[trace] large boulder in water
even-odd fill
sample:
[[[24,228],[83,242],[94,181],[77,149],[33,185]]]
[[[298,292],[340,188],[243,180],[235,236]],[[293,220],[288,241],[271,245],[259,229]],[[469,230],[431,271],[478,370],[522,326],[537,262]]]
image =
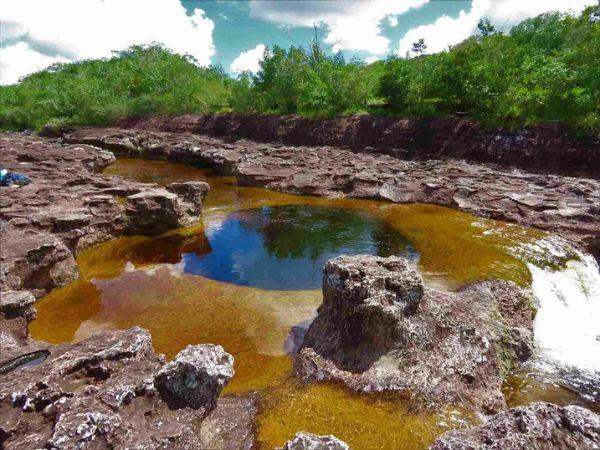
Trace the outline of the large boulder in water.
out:
[[[187,407],[194,409],[204,409],[207,413],[216,407],[217,400],[222,389],[234,375],[233,362],[233,356],[225,352],[221,346],[209,344],[190,345],[177,354],[175,358],[158,372],[154,379],[155,387],[170,407],[176,409]]]
[[[435,450],[464,450],[487,449],[518,450],[524,449],[535,450],[589,449],[600,448],[600,416],[589,410],[573,405],[562,407],[547,403],[540,402],[521,407],[517,407],[500,413],[492,417],[483,425],[464,430],[454,430],[447,432],[437,439],[430,449]]]
[[[424,290],[420,276],[400,258],[382,258],[371,256],[343,256],[328,262],[324,271],[323,302],[314,321],[307,332],[302,346],[295,358],[295,373],[305,381],[337,380],[358,391],[397,390],[412,394],[433,404],[460,404],[488,413],[495,413],[506,406],[501,390],[503,380],[513,367],[530,356],[532,349],[532,323],[536,308],[531,293],[510,282],[496,280],[477,283],[453,293]]]
[[[349,450],[349,446],[344,442],[331,435],[320,435],[304,432],[298,432],[291,440],[287,441],[285,445],[278,450]]]

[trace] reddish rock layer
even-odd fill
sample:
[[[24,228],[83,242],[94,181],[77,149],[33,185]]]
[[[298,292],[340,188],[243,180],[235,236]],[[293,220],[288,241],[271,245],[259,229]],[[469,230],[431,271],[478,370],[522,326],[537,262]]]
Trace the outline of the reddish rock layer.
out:
[[[376,117],[365,115],[316,120],[292,116],[273,116],[225,114],[195,116],[135,118],[123,119],[117,123],[116,127],[158,131],[198,133],[234,139],[246,138],[262,142],[282,143],[288,145],[346,147],[371,153],[388,153],[404,159],[459,159],[517,167],[533,171],[548,172],[567,175],[600,178],[600,137],[576,137],[563,125],[556,123],[543,124],[513,132],[496,128],[486,128],[475,122],[456,118],[428,119],[405,119]]]

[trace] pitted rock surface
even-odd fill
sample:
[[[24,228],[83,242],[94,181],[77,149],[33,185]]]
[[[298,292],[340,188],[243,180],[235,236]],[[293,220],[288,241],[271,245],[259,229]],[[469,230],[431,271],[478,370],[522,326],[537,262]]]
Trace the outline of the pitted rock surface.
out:
[[[78,343],[51,347],[49,357],[39,365],[16,369],[0,377],[0,442],[5,449],[55,448],[60,449],[85,448],[204,448],[198,429],[206,412],[214,409],[219,390],[206,398],[208,403],[198,410],[187,408],[173,411],[161,397],[154,385],[153,379],[165,366],[164,357],[155,355],[148,331],[136,327],[125,331],[104,331]],[[229,432],[252,440],[250,418],[238,421],[235,415],[220,411],[218,407],[213,411],[219,424],[228,419]],[[211,354],[195,354],[195,365],[213,367],[214,361],[203,362],[198,359]],[[227,401],[231,408],[238,403],[236,399]]]
[[[435,441],[429,450],[479,450],[487,449],[520,450],[524,449],[533,450],[594,449],[600,448],[600,416],[587,409],[573,405],[561,407],[552,404],[540,402],[521,407],[517,407],[500,413],[490,418],[484,425],[464,430],[454,430],[447,432]]]
[[[212,344],[204,344],[202,345],[189,345],[183,350],[168,364],[159,371],[155,377],[154,383],[162,398],[168,403],[171,408],[176,409],[188,407],[196,410],[203,409],[207,412],[213,410],[222,389],[234,375],[233,364],[233,357],[224,351],[221,346]]]
[[[277,450],[349,450],[349,446],[344,442],[331,435],[318,435],[311,433],[303,432],[299,432],[282,447]]]
[[[0,289],[5,290],[28,290],[38,297],[79,277],[73,254],[95,243],[124,234],[159,234],[173,228],[189,225],[199,219],[203,199],[209,189],[206,183],[177,183],[164,189],[157,185],[133,182],[120,177],[109,177],[98,174],[116,159],[111,152],[87,145],[65,145],[57,140],[3,132],[0,136],[0,166],[9,170],[23,173],[32,180],[32,184],[19,188],[2,187],[0,199],[0,232],[3,236],[0,251]]]
[[[96,145],[128,155],[160,158],[195,164],[208,164],[222,172],[237,175],[240,185],[259,186],[289,193],[323,196],[339,196],[385,200],[397,203],[426,202],[464,210],[479,216],[509,221],[557,233],[600,259],[600,180],[527,172],[513,167],[467,161],[460,158],[460,151],[451,159],[436,159],[436,154],[428,155],[429,159],[403,159],[401,151],[398,157],[378,152],[353,151],[346,148],[320,146],[309,147],[284,145],[279,143],[260,143],[242,139],[236,141],[182,132],[191,130],[184,124],[180,131],[174,120],[172,130],[180,132],[150,131],[143,129],[79,129],[65,136],[65,142]]]
[[[403,391],[430,404],[461,404],[486,413],[495,413],[506,406],[501,390],[503,380],[512,368],[529,357],[533,346],[532,325],[535,309],[531,293],[507,281],[487,281],[474,284],[454,293],[423,290],[419,277],[402,259],[365,256],[336,258],[328,263],[324,272],[323,301],[316,318],[309,328],[300,351],[295,357],[295,373],[304,381],[338,380],[357,391]],[[420,299],[416,308],[409,315],[397,300],[397,292]]]

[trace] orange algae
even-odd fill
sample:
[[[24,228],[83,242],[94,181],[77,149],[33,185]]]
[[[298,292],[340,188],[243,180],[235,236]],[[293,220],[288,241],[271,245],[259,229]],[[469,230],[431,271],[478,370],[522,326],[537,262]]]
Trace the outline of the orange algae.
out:
[[[293,325],[312,319],[322,299],[321,290],[291,291],[265,290],[215,281],[201,276],[184,274],[179,263],[183,253],[203,254],[212,251],[202,224],[182,230],[175,230],[158,237],[124,237],[89,248],[78,255],[81,279],[69,286],[52,292],[37,304],[38,318],[29,326],[33,337],[55,343],[80,340],[101,329],[120,329],[138,325],[150,330],[155,349],[170,358],[187,345],[208,342],[220,344],[235,357],[235,375],[225,392],[231,395],[261,389],[262,407],[256,424],[260,448],[271,448],[281,444],[301,430],[323,434],[333,434],[346,441],[354,448],[380,448],[401,449],[426,448],[442,431],[459,426],[470,416],[459,411],[413,411],[400,399],[393,396],[356,395],[334,384],[301,385],[290,377],[291,361],[283,347]],[[525,262],[515,249],[532,244],[546,236],[543,232],[474,216],[444,207],[424,204],[394,204],[376,201],[339,198],[323,198],[289,195],[259,188],[239,187],[233,177],[214,177],[202,169],[160,161],[136,160],[119,160],[104,173],[162,184],[188,180],[206,180],[212,186],[203,209],[203,224],[213,224],[223,220],[231,213],[243,209],[292,204],[345,208],[367,213],[385,222],[408,238],[420,253],[418,265],[428,285],[444,289],[455,289],[465,283],[488,278],[503,278],[524,285],[530,284],[530,274]]]

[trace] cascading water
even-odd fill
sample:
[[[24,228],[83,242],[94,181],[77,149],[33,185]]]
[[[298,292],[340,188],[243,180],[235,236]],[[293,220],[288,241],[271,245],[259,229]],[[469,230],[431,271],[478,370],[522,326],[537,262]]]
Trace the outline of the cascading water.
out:
[[[532,277],[532,289],[539,303],[539,307],[534,324],[534,333],[538,348],[537,367],[547,373],[554,373],[570,386],[575,388],[585,395],[596,399],[600,394],[600,271],[597,263],[591,255],[587,255],[570,248],[565,252],[566,246],[558,241],[546,241],[539,250],[543,248],[547,254],[559,257],[569,254],[575,254],[575,258],[567,261],[560,269],[552,268],[533,262],[527,263]]]

